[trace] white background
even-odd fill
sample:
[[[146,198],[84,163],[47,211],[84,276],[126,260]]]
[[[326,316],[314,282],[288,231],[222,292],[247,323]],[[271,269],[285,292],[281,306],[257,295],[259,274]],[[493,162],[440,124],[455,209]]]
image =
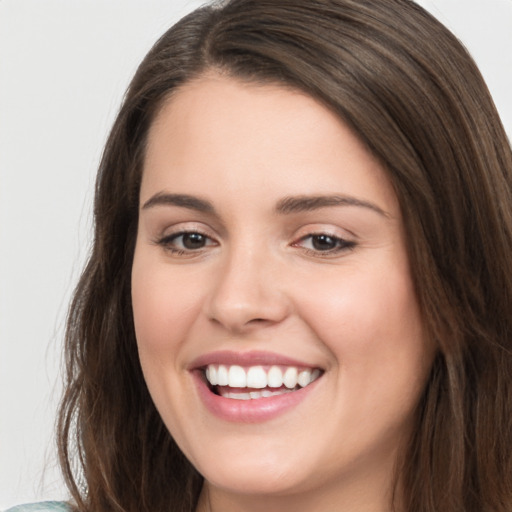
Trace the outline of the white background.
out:
[[[204,2],[196,0],[0,0],[0,509],[18,503],[46,499],[58,499],[66,496],[56,465],[52,439],[55,408],[60,394],[59,373],[63,325],[70,294],[78,277],[90,244],[92,192],[95,172],[106,136],[129,80],[139,62],[159,35],[182,16]],[[487,81],[510,137],[512,132],[512,0],[423,0],[419,1],[458,35],[476,59]]]

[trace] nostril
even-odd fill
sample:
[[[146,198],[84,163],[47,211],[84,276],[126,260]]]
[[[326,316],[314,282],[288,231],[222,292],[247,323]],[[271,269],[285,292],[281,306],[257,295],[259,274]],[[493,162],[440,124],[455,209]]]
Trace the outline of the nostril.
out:
[[[245,323],[245,327],[252,327],[269,325],[273,323],[273,321],[265,318],[254,318]]]

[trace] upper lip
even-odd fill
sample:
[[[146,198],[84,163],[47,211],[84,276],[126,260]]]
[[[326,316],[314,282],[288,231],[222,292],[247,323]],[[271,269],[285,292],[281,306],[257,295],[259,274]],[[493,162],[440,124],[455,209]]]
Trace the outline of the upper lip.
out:
[[[251,351],[243,352],[229,351],[225,350],[212,352],[202,355],[193,360],[189,367],[191,370],[205,367],[211,364],[236,365],[245,367],[254,366],[270,366],[274,365],[303,367],[308,368],[317,368],[317,365],[291,358],[277,353],[262,351]]]

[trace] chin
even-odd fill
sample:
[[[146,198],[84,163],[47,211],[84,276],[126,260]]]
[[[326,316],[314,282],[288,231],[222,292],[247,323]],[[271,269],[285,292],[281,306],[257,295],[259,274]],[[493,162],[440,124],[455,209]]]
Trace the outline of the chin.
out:
[[[220,467],[213,465],[203,468],[202,473],[209,485],[235,494],[275,496],[293,494],[303,487],[305,483],[304,476],[297,471],[297,467],[290,467],[284,464],[278,464],[274,461],[262,460],[250,463],[246,460],[240,460],[235,464],[224,464]]]

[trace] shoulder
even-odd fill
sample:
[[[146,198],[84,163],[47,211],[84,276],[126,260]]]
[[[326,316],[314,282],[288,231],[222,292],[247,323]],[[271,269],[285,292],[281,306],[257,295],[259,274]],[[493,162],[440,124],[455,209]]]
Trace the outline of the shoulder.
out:
[[[64,502],[47,501],[45,502],[35,503],[16,506],[5,511],[6,512],[70,512],[71,510],[68,505]]]

